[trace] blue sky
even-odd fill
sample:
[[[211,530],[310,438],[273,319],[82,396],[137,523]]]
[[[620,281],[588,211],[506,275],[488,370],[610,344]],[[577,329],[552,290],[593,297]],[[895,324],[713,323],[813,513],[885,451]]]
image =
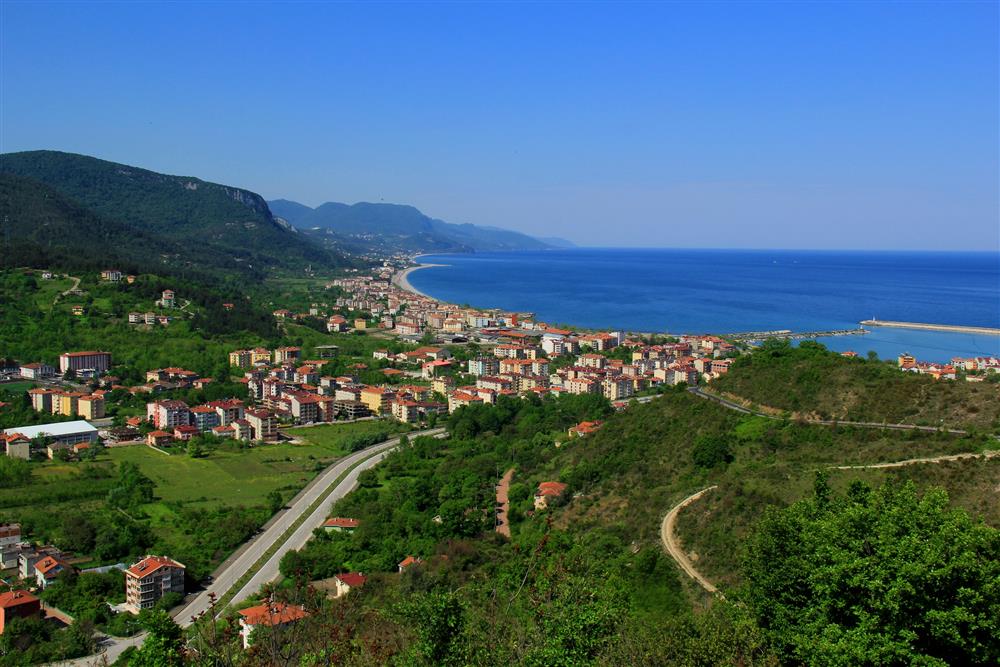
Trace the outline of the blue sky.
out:
[[[1000,246],[1000,82],[997,3],[796,3],[490,4],[52,3],[0,2],[0,150],[49,148],[84,153],[162,171],[205,178],[315,205],[327,200],[409,202],[435,217],[566,237],[588,245],[811,248],[996,249]]]

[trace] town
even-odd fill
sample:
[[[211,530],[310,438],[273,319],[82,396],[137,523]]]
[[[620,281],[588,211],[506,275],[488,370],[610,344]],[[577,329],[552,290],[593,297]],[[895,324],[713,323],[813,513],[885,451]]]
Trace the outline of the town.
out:
[[[593,395],[605,398],[618,411],[672,387],[705,385],[727,373],[734,360],[752,348],[747,341],[713,335],[659,335],[570,329],[541,322],[531,313],[477,309],[441,302],[401,287],[396,269],[387,262],[377,273],[338,278],[325,285],[337,297],[301,313],[282,308],[271,313],[279,325],[321,317],[330,336],[361,336],[370,339],[365,357],[341,354],[341,345],[255,347],[228,351],[230,381],[245,388],[242,393],[193,405],[172,396],[181,391],[206,388],[217,380],[180,367],[146,369],[144,383],[124,385],[116,374],[112,353],[98,350],[66,351],[54,366],[37,359],[4,367],[4,379],[30,381],[35,385],[26,390],[33,410],[41,415],[57,415],[64,419],[4,429],[4,454],[15,459],[75,461],[93,457],[95,448],[145,446],[167,453],[195,439],[234,440],[255,447],[290,440],[297,427],[382,419],[414,427],[433,428],[439,417],[470,405],[494,404],[502,397]],[[135,563],[78,570],[73,554],[31,540],[18,522],[0,526],[0,557],[13,589],[0,597],[0,634],[10,617],[60,617],[60,610],[45,606],[36,593],[60,582],[60,573],[70,570],[81,576],[115,567],[123,571],[125,600],[114,611],[136,614],[162,603],[177,604],[185,594],[185,566],[167,554],[149,555]],[[983,381],[988,374],[1000,372],[1000,358],[955,359],[949,365],[924,363],[905,353],[897,359],[900,371],[926,374],[941,380]],[[252,607],[239,612],[243,646],[249,648],[254,624],[274,623],[274,612],[287,624],[305,616],[304,609],[282,603],[280,609]],[[109,400],[115,395],[146,399],[144,414],[108,417]],[[567,488],[562,482],[544,481],[535,489],[534,511],[542,511]],[[364,584],[366,575],[347,571],[327,582],[334,598]],[[566,442],[588,436],[601,428],[601,420],[581,422],[567,431]],[[356,519],[332,516],[323,525],[323,531],[350,531],[357,527]],[[506,490],[496,496],[502,511],[497,530],[508,535]],[[144,316],[130,312],[129,324],[162,322],[159,316]],[[165,290],[158,306],[177,308],[173,290]],[[397,565],[400,572],[422,560],[410,555]],[[102,281],[121,282],[120,271],[104,271]]]

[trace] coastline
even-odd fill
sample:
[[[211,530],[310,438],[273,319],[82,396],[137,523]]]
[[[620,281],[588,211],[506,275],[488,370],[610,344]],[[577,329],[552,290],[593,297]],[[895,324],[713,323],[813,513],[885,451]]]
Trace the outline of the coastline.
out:
[[[412,286],[407,277],[413,272],[422,269],[436,267],[447,266],[442,264],[437,264],[423,263],[415,266],[409,267],[393,275],[391,282],[396,286],[404,290],[425,298],[431,299],[435,298],[421,292]]]
[[[830,315],[830,331],[820,330],[825,322],[817,322],[805,316],[802,323],[793,316],[786,326],[794,330],[790,333],[804,332],[793,336],[818,340],[833,351],[847,351],[856,348],[875,352],[884,358],[894,357],[904,351],[916,354],[919,358],[946,364],[953,356],[999,356],[1000,348],[996,348],[997,334],[989,327],[965,325],[940,325],[913,328],[878,328],[873,335],[863,337],[827,335],[843,333],[839,329],[847,330],[852,322],[857,327],[856,314],[846,311],[840,319]],[[502,307],[491,303],[498,294],[489,287],[490,280],[472,270],[472,278],[467,284],[473,286],[467,297],[462,290],[449,289],[450,280],[430,281],[446,292],[451,292],[453,297],[464,298],[461,302],[483,310],[501,309],[530,311],[546,321],[577,323],[573,328],[581,330],[618,330],[640,334],[656,333],[674,335],[682,331],[693,334],[706,333],[725,334],[719,332],[735,330],[709,326],[722,322],[706,321],[673,322],[674,326],[667,328],[657,327],[658,322],[605,323],[600,317],[595,321],[579,322],[589,310],[592,299],[579,297],[575,291],[571,294],[558,294],[561,300],[556,303],[553,298],[531,301],[507,299]],[[424,253],[409,257],[415,265],[397,271],[391,280],[396,287],[412,294],[443,303],[460,303],[450,299],[444,299],[417,290],[409,279],[409,272],[430,266],[453,265],[432,253]],[[703,303],[693,304],[681,294],[679,300],[671,297],[669,304],[662,303],[663,298],[647,304],[647,312],[664,312],[663,319],[675,309],[682,314],[687,309],[704,307]],[[523,295],[532,289],[524,280],[525,272],[514,272],[512,282]],[[454,278],[464,284],[469,268],[464,260],[455,262],[456,271]],[[594,258],[573,256],[573,262],[588,263]],[[784,272],[802,270],[784,262]],[[597,272],[602,257],[597,257]],[[610,268],[615,270],[614,261],[610,261]],[[524,261],[535,259],[533,253]],[[767,270],[772,270],[772,265],[767,262]],[[914,321],[919,318],[900,318]],[[795,328],[797,324],[802,324],[802,328]],[[544,284],[545,274],[540,279]],[[515,262],[511,266],[521,266]],[[709,316],[708,320],[718,319]]]

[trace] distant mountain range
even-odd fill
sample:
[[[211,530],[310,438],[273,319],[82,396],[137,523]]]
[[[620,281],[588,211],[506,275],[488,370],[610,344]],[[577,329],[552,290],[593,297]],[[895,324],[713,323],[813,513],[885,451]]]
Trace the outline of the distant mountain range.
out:
[[[429,217],[413,206],[406,205],[362,202],[351,205],[328,201],[315,209],[291,200],[279,199],[267,202],[275,215],[308,234],[322,238],[347,249],[399,252],[450,252],[532,250],[574,246],[570,241],[554,238],[540,239],[518,232],[492,227],[450,223]]]
[[[304,270],[307,266],[323,269],[354,265],[354,261],[309,239],[274,218],[262,196],[236,187],[211,183],[193,177],[173,176],[81,155],[51,151],[0,154],[0,215],[3,264],[92,269],[115,267],[130,271],[218,278],[259,279],[274,269]]]

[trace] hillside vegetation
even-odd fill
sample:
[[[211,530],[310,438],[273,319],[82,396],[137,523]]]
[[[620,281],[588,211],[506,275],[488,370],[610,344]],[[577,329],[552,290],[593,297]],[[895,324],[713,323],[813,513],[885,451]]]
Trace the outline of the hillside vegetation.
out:
[[[711,390],[743,399],[758,405],[813,418],[914,424],[958,428],[970,427],[995,431],[1000,430],[1000,382],[937,381],[928,376],[900,372],[890,363],[845,357],[826,350],[822,345],[806,342],[797,348],[785,343],[773,343],[737,360],[727,374],[712,383]]]
[[[333,514],[362,520],[354,533],[325,533],[281,563],[286,578],[274,594],[309,606],[315,616],[238,664],[253,665],[295,660],[307,665],[334,655],[338,664],[455,665],[612,665],[941,664],[942,650],[971,664],[988,664],[1000,654],[991,610],[1000,602],[1000,591],[986,586],[1000,565],[998,533],[968,517],[984,504],[961,489],[953,498],[927,489],[931,480],[950,488],[956,479],[912,479],[910,487],[825,486],[816,484],[816,471],[844,463],[866,463],[983,449],[990,444],[986,437],[819,426],[743,415],[679,389],[615,415],[596,397],[501,399],[496,406],[465,407],[449,417],[450,440],[419,439],[389,456],[381,467],[362,474],[358,489],[333,507]],[[689,494],[714,483],[727,502],[702,513],[701,501],[682,514],[683,543],[711,552],[696,563],[720,565],[708,570],[734,603],[708,600],[663,553],[658,530],[665,511]],[[891,596],[855,596],[835,570],[824,570],[824,579],[808,580],[832,548],[843,543],[835,563],[846,572],[859,567],[883,572],[917,591],[905,603],[922,611],[913,641],[898,641],[906,627],[891,617]],[[866,555],[852,528],[851,513],[914,516],[898,530],[904,544],[928,543],[926,564],[883,539],[874,554]],[[305,582],[353,570],[370,577],[364,589],[332,603],[313,596]],[[510,492],[511,540],[493,532],[493,484],[509,467],[515,470]],[[567,492],[544,512],[532,511],[532,494],[540,480],[566,482]],[[938,592],[949,585],[941,573],[982,588],[983,598],[952,600]],[[606,422],[594,435],[567,441],[566,426],[595,416]],[[219,635],[207,632],[195,640],[207,665],[221,650]],[[787,598],[772,583],[782,578],[804,582],[800,597]],[[838,607],[878,619],[864,624],[835,615]],[[408,554],[425,562],[397,574],[395,564]],[[766,556],[783,548],[790,554],[784,565]],[[812,502],[826,502],[824,515],[809,509]],[[829,642],[810,641],[828,627]],[[966,631],[971,642],[947,640]],[[330,627],[351,627],[350,633],[329,632]]]
[[[318,270],[346,265],[350,262],[276,222],[260,195],[238,188],[210,183],[192,177],[172,176],[81,155],[49,151],[0,154],[0,218],[7,218],[5,262],[49,268],[96,268],[98,264],[120,263],[119,269],[175,275],[258,278],[275,269],[304,271],[308,265]]]

